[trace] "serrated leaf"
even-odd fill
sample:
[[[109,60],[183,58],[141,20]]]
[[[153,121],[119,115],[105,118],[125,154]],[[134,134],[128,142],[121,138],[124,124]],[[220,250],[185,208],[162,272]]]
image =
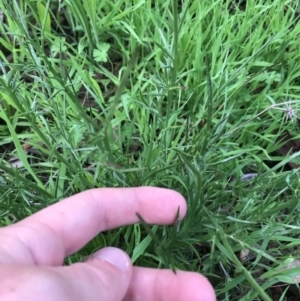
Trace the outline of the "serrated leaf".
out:
[[[110,44],[104,43],[98,43],[97,48],[99,49],[95,49],[93,52],[93,56],[96,62],[107,62],[108,55],[108,51],[110,47]]]

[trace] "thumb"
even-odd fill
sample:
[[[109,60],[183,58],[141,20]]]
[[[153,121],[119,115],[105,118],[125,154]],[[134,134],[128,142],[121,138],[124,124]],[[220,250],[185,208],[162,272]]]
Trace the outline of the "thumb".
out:
[[[80,300],[122,301],[128,289],[132,276],[132,264],[130,258],[126,253],[119,249],[111,247],[107,247],[98,251],[89,257],[86,262],[75,264],[70,267],[70,272],[75,273],[72,278],[76,275],[81,278],[77,292],[80,288],[80,294],[76,296],[82,295],[82,297],[75,300]]]
[[[132,265],[130,259],[127,254],[119,249],[110,247],[102,249],[94,254],[83,263],[76,263],[69,266],[57,267],[18,265],[2,265],[0,269],[0,281],[1,285],[0,294],[0,300],[14,301],[19,300],[23,296],[25,300],[62,301],[62,300],[91,301],[119,301],[123,300],[131,281],[132,273]]]

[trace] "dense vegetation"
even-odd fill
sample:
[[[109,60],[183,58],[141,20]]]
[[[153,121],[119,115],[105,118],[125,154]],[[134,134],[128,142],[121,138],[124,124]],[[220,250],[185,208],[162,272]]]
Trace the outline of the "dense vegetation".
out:
[[[134,225],[100,234],[82,250],[66,260],[67,264],[80,260],[100,247],[112,245],[126,250],[136,265],[198,271],[206,275],[214,285],[220,300],[298,300],[299,293],[291,283],[297,282],[299,249],[299,148],[300,36],[298,1],[268,0],[247,1],[205,0],[199,1],[151,0],[83,0],[62,1],[44,0],[0,0],[0,73],[0,154],[0,200],[1,225],[8,225],[70,195],[93,187],[126,187],[146,185],[172,188],[183,194],[189,205],[188,214],[184,221],[174,227],[151,226],[151,236],[143,225]]]

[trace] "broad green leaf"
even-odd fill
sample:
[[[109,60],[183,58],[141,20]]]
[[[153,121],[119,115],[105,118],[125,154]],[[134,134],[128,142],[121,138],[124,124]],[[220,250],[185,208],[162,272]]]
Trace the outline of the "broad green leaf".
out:
[[[40,0],[37,4],[37,8],[40,21],[43,27],[44,31],[50,34],[51,32],[51,22],[50,15],[48,11],[44,5],[43,5]]]
[[[110,47],[110,45],[109,44],[100,42],[97,46],[98,48],[93,51],[93,56],[96,62],[107,62],[108,56],[108,51]]]

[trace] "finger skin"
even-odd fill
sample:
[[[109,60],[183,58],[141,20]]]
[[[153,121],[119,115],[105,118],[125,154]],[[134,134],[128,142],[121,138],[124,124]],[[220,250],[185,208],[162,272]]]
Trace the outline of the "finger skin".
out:
[[[120,270],[116,271],[115,267],[106,262],[96,261],[91,261],[84,263],[80,263],[67,267],[47,267],[8,266],[0,268],[0,300],[11,301],[19,301],[22,295],[22,300],[51,301],[97,301],[101,300],[110,301],[170,301],[215,301],[216,298],[212,288],[207,279],[199,274],[178,271],[176,275],[171,270],[159,270],[143,268],[134,268],[133,275],[131,267],[120,276]]]
[[[92,260],[84,263],[79,263],[66,267],[45,267],[13,265],[0,267],[0,300],[11,301],[29,300],[42,301],[97,301],[101,300],[110,301],[121,301],[127,291],[132,275],[132,266],[130,265],[127,271],[122,272],[108,262],[96,260]]]
[[[170,301],[168,300],[177,301],[215,301],[216,297],[213,288],[207,279],[203,276],[197,273],[178,271],[174,274],[172,270],[161,270],[146,268],[134,267],[133,272],[132,280],[129,288],[123,301]]]
[[[138,222],[136,211],[150,224],[172,224],[179,207],[181,220],[186,213],[186,202],[180,194],[171,190],[147,187],[127,189],[95,189],[74,196],[45,209],[34,215],[14,225],[0,229],[0,300],[11,301],[19,300],[21,295],[23,300],[68,301],[94,300],[117,301],[163,301],[167,300],[182,301],[216,301],[215,295],[211,286],[206,278],[196,273],[190,273],[178,271],[176,275],[171,270],[159,270],[143,268],[133,268],[130,263],[128,270],[122,272],[107,262],[90,258],[86,263],[77,263],[67,267],[63,266],[55,267],[61,264],[66,256],[77,251],[101,231],[128,224]]]
[[[143,218],[149,223],[154,224],[170,224],[174,221],[178,207],[180,210],[180,219],[182,219],[186,213],[187,207],[185,200],[179,193],[168,189],[149,187],[141,187],[137,188],[115,188],[93,189],[76,195],[55,204],[37,213],[14,225],[0,229],[0,239],[6,241],[2,245],[8,245],[10,250],[0,249],[0,263],[7,262],[5,263],[17,262],[25,264],[50,265],[61,265],[65,257],[77,251],[81,248],[101,231],[110,229],[121,226],[138,222],[136,212],[140,213]],[[23,253],[19,248],[23,249]]]

